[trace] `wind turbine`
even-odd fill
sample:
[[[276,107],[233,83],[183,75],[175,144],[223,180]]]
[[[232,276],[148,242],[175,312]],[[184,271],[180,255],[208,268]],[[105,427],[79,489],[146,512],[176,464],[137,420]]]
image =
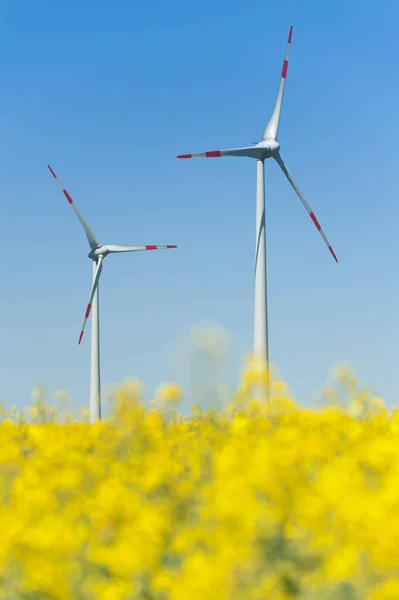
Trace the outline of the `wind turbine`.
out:
[[[269,158],[273,158],[280,167],[298,196],[335,260],[338,264],[338,260],[314,213],[294,180],[280,154],[280,145],[277,140],[277,136],[289,58],[293,26],[289,32],[287,48],[282,70],[279,88],[273,112],[263,134],[262,140],[252,146],[180,155],[176,158],[184,159],[195,158],[246,157],[254,158],[257,162],[256,215],[256,236],[254,314],[254,354],[268,365],[269,361],[268,350],[268,326],[267,303],[266,264],[265,217],[264,172],[264,161]]]
[[[87,307],[79,336],[78,344],[81,343],[90,312],[92,316],[91,343],[90,397],[89,411],[90,417],[90,422],[94,422],[101,418],[100,372],[99,316],[99,281],[102,270],[102,265],[104,258],[108,255],[113,253],[130,252],[176,248],[178,246],[172,245],[160,246],[150,245],[138,246],[106,245],[102,245],[88,225],[69,194],[49,164],[48,166],[49,170],[60,187],[64,195],[73,209],[83,228],[89,243],[90,249],[88,256],[93,262],[93,273],[92,286]]]

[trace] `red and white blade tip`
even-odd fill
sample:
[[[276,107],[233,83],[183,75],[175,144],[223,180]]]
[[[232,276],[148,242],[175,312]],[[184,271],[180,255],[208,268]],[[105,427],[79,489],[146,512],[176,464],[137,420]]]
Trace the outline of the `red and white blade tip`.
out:
[[[177,248],[177,246],[175,245],[158,246],[156,245],[146,245],[145,248],[146,250],[150,250],[165,249]]]
[[[56,180],[57,182],[60,186],[64,195],[70,204],[73,204],[73,201],[67,190],[64,188],[61,182],[49,164],[48,167],[51,173]]]
[[[314,213],[310,212],[309,214],[318,231],[322,233],[323,239],[327,242],[327,240],[325,237],[324,233]],[[337,263],[339,262],[336,255],[331,246],[327,243],[328,247],[328,248],[332,255],[334,259]]]
[[[55,173],[51,167],[52,166],[48,165],[48,169],[49,169],[54,178],[58,178],[57,177]]]
[[[88,303],[85,314],[85,317],[82,329],[80,333],[78,344],[80,344],[82,340],[87,320],[89,317],[91,311],[92,305],[91,303]]]
[[[286,79],[287,75],[288,65],[288,61],[289,49],[291,44],[292,36],[292,32],[293,26],[291,26],[288,39],[288,45],[285,59],[283,65],[281,77],[284,79]]]
[[[177,158],[182,159],[186,159],[198,157],[214,158],[218,158],[221,157],[221,151],[219,150],[216,150],[212,151],[208,151],[203,153],[189,154],[178,155]]]
[[[339,262],[337,257],[331,246],[329,246],[329,249],[333,257],[337,264]]]

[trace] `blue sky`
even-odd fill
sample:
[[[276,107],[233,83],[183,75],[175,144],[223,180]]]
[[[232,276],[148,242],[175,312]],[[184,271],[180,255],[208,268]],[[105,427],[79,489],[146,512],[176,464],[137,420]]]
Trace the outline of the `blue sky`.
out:
[[[231,382],[252,342],[254,236],[255,218],[255,162],[248,159],[177,161],[176,154],[249,144],[261,136],[275,100],[289,25],[295,26],[279,136],[281,153],[321,223],[341,262],[336,266],[296,196],[273,160],[266,163],[267,241],[271,358],[300,400],[310,403],[333,365],[342,360],[350,362],[363,384],[372,386],[391,403],[397,403],[399,347],[397,223],[399,219],[397,169],[398,110],[397,2],[320,1],[249,4],[241,1],[165,2],[77,2],[3,0],[0,4],[0,63],[1,75],[0,124],[3,142],[0,146],[2,276],[0,370],[0,397],[11,403],[29,403],[32,387],[41,382],[51,395],[58,388],[68,389],[75,403],[85,403],[88,395],[89,335],[80,348],[76,343],[90,288],[91,264],[83,231],[45,166],[52,164],[101,242],[128,244],[179,244],[178,250],[109,257],[105,262],[101,284],[102,381],[108,385],[134,375],[143,380],[149,394],[163,379],[183,379],[179,343],[191,324],[208,318],[230,332],[231,348],[224,375]]]

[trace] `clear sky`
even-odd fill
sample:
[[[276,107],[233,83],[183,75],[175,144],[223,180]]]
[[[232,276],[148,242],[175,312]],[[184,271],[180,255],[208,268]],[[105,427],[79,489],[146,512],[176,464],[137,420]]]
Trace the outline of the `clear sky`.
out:
[[[84,233],[45,165],[52,164],[101,242],[123,244],[179,244],[177,250],[111,256],[105,261],[101,284],[102,382],[107,385],[137,375],[150,393],[160,381],[181,377],[177,339],[184,339],[189,325],[208,318],[230,332],[231,346],[226,377],[231,379],[252,342],[256,162],[249,159],[177,161],[176,154],[251,144],[261,136],[275,101],[289,26],[295,25],[279,135],[282,155],[320,221],[341,263],[336,265],[295,194],[274,161],[266,162],[267,242],[271,358],[300,400],[309,402],[324,383],[330,367],[342,360],[349,361],[362,381],[396,404],[399,379],[398,187],[398,58],[397,29],[399,6],[396,0],[322,2],[318,0],[252,3],[240,0],[148,2],[119,1],[1,0],[0,5],[1,32],[0,161],[1,202],[0,397],[12,403],[29,403],[32,387],[42,382],[51,394],[58,388],[67,388],[76,404],[88,400],[89,334],[80,348],[77,340],[91,285],[91,265]]]

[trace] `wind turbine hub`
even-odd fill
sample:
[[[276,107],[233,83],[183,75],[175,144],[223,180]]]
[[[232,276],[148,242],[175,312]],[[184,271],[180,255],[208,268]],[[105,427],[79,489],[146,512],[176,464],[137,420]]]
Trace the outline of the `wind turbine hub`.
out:
[[[95,260],[100,256],[104,257],[109,254],[109,251],[107,247],[102,245],[100,245],[95,249],[90,251],[88,255],[89,259]]]
[[[254,146],[258,149],[264,149],[264,154],[263,152],[262,158],[269,158],[277,154],[280,148],[280,144],[274,139],[270,139],[261,142],[255,145],[257,146]]]

